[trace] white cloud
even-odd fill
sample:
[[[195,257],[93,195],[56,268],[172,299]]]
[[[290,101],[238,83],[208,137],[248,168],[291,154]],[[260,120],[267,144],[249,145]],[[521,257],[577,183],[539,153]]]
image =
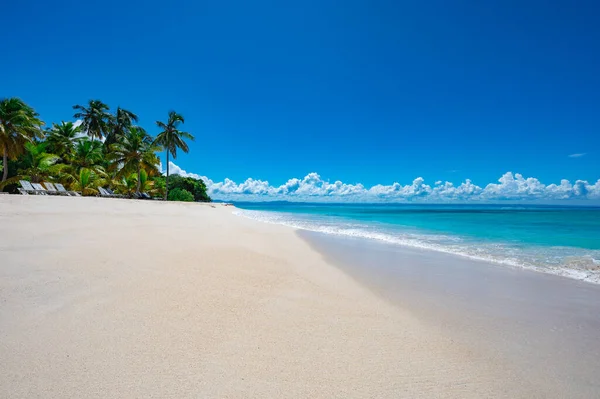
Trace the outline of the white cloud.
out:
[[[436,181],[433,187],[425,183],[422,177],[415,178],[412,183],[405,185],[396,182],[389,185],[376,185],[368,188],[361,184],[349,184],[339,181],[329,182],[316,173],[309,173],[303,179],[293,178],[279,186],[273,186],[268,181],[249,178],[243,182],[237,183],[227,178],[220,182],[215,182],[207,177],[186,171],[170,161],[170,174],[177,174],[204,180],[207,186],[209,194],[214,198],[228,200],[269,200],[355,202],[387,202],[420,201],[440,202],[453,201],[479,201],[526,200],[547,201],[576,199],[583,200],[600,200],[600,180],[592,184],[578,179],[574,184],[567,180],[563,180],[558,184],[545,185],[536,178],[531,177],[527,178],[517,173],[507,172],[499,178],[497,183],[491,183],[482,188],[468,179],[456,186],[451,182]],[[160,170],[165,173],[161,165]]]
[[[535,198],[543,195],[546,187],[535,178],[525,178],[520,174],[513,175],[512,172],[507,172],[498,180],[500,184],[488,184],[481,194],[486,198],[495,199],[520,199]]]
[[[578,158],[582,157],[586,155],[586,153],[576,153],[568,155],[568,157],[573,158]]]
[[[171,161],[169,161],[169,172],[172,176],[172,174],[177,174],[184,177],[191,177],[196,179],[200,179],[204,177],[194,173],[189,173],[184,170],[175,164]],[[162,163],[159,163],[159,169],[161,173],[165,174],[167,170],[163,169]]]
[[[433,190],[428,184],[424,184],[424,180],[422,177],[418,177],[409,185],[402,186],[401,184],[395,182],[391,185],[381,185],[381,184],[371,187],[366,193],[370,195],[381,198],[393,198],[410,199],[422,197],[425,197],[431,194]]]

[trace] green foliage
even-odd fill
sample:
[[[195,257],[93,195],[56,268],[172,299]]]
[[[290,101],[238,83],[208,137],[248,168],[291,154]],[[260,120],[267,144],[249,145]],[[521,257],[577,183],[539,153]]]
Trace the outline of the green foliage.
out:
[[[134,126],[134,123],[138,123],[138,116],[132,112],[118,106],[115,115],[108,121],[108,131],[105,142],[105,148],[108,149],[114,144],[120,141],[126,134],[128,130]]]
[[[160,174],[158,152],[165,149],[168,156],[175,157],[178,149],[188,153],[189,148],[185,140],[193,140],[192,134],[178,130],[185,119],[174,111],[169,112],[169,119],[166,123],[156,122],[162,130],[154,140],[142,127],[134,125],[138,120],[137,114],[119,107],[111,115],[109,106],[98,100],[90,100],[85,106],[76,104],[74,117],[82,120],[81,126],[77,126],[72,122],[53,123],[44,133],[40,128],[43,123],[33,109],[17,98],[0,100],[0,171],[2,178],[0,189],[16,193],[19,179],[23,179],[35,182],[60,182],[69,190],[77,191],[85,195],[98,195],[98,187],[109,187],[122,194],[132,195],[137,192],[144,192],[154,196],[165,196],[167,192],[166,178]],[[168,199],[180,201],[210,201],[204,181],[175,175],[169,185],[177,190]],[[87,133],[88,137],[81,137],[82,132]],[[106,137],[104,144],[100,139]]]
[[[205,184],[203,180],[199,179],[195,179],[191,177],[183,177],[179,175],[171,175],[169,182],[169,191],[175,188],[180,188],[192,193],[195,201],[210,202],[211,200],[207,193],[207,189]]]
[[[153,178],[153,186],[154,192],[158,195],[162,197],[164,197],[166,190],[166,185],[165,178],[162,176],[157,176]]]
[[[181,188],[176,188],[171,190],[170,191],[168,197],[169,202],[170,201],[176,201],[193,202],[194,198],[193,194],[186,190]]]
[[[194,140],[194,138],[190,133],[179,130],[179,126],[184,122],[184,117],[174,111],[170,111],[168,121],[166,124],[160,121],[156,121],[157,126],[163,130],[157,135],[155,142],[166,150],[170,154],[176,159],[178,148],[187,153],[189,150],[188,144],[183,139]]]
[[[163,195],[164,191],[162,191],[156,187],[155,181],[150,179],[147,172],[141,168],[138,178],[138,173],[133,173],[125,178],[114,180],[112,183],[114,190],[122,194],[132,196],[134,193],[139,192],[147,193],[152,196],[159,196]]]
[[[53,123],[52,127],[46,133],[46,141],[48,144],[48,151],[57,155],[66,161],[73,155],[77,141],[80,140],[79,135],[81,131],[81,126],[74,126],[73,122],[64,122],[64,121],[59,124]]]
[[[56,155],[45,152],[48,145],[47,141],[40,143],[26,143],[25,146],[26,151],[23,157],[24,169],[19,170],[19,175],[29,177],[32,182],[42,182],[46,180],[54,180],[53,177],[59,175],[66,165],[62,164],[57,164],[60,158]]]
[[[190,150],[184,139],[193,140],[195,139],[190,133],[179,130],[179,126],[184,123],[184,119],[182,115],[177,113],[174,111],[170,111],[167,123],[156,121],[157,126],[163,130],[156,137],[155,143],[166,150],[166,193],[168,193],[169,187],[169,155],[172,155],[175,160],[176,158],[178,148],[186,153]]]
[[[43,134],[40,127],[45,123],[38,118],[38,115],[33,109],[18,98],[7,98],[0,100],[0,153],[2,157],[4,168],[2,178],[3,183],[8,177],[8,159],[14,160],[25,151],[25,144],[31,142],[37,138],[41,138]]]
[[[107,156],[113,163],[113,168],[117,172],[116,177],[123,177],[136,172],[138,183],[137,191],[139,192],[142,181],[140,174],[142,170],[147,174],[147,171],[156,172],[156,166],[159,161],[155,152],[161,149],[154,144],[151,138],[142,127],[131,127],[122,137],[120,142],[113,144],[110,148],[111,152]]]
[[[110,124],[113,117],[109,112],[109,106],[98,100],[89,100],[88,106],[74,105],[73,109],[79,111],[74,114],[74,118],[82,119],[82,129],[87,132],[88,136],[93,139],[101,139],[108,133]]]
[[[103,160],[102,142],[98,140],[91,140],[87,138],[84,138],[76,142],[71,163],[78,172],[82,168],[96,169],[100,165]]]
[[[102,170],[96,170],[96,171],[86,168],[81,168],[78,173],[69,175],[69,185],[72,190],[80,192],[85,196],[94,196],[98,194],[97,186],[104,186],[107,184],[106,175]]]

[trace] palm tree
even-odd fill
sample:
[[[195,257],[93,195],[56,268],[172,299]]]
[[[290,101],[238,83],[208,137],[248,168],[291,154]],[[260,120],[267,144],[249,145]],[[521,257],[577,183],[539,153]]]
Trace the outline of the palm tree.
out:
[[[114,165],[118,170],[117,176],[121,177],[129,175],[135,172],[137,176],[137,190],[139,193],[142,182],[141,173],[144,170],[155,170],[159,162],[156,152],[160,150],[160,147],[156,146],[150,137],[142,127],[131,127],[123,136],[120,142],[112,145],[111,150],[110,157]]]
[[[125,134],[128,129],[138,122],[138,116],[132,112],[117,106],[116,114],[111,119],[109,131],[106,137],[105,146],[108,149],[113,144],[119,141]]]
[[[105,173],[101,170],[96,171],[86,168],[81,168],[79,171],[68,175],[67,177],[70,190],[81,192],[81,194],[85,196],[92,195],[97,195],[98,193],[97,187],[106,185]]]
[[[46,142],[27,142],[24,146],[25,148],[24,153],[19,158],[19,162],[20,166],[17,175],[7,179],[5,182],[0,183],[0,189],[9,184],[14,184],[23,179],[27,179],[35,183],[40,183],[46,181],[54,181],[63,177],[63,170],[69,167],[65,164],[61,164],[57,163],[61,158],[57,155],[46,152],[48,145]]]
[[[102,142],[85,138],[76,142],[74,150],[71,164],[77,173],[83,168],[86,168],[96,172],[104,169],[100,164],[103,160],[103,151],[102,153],[103,146]]]
[[[50,152],[59,156],[65,160],[69,158],[73,154],[76,143],[80,138],[81,126],[75,126],[73,122],[64,122],[64,121],[59,124],[53,123],[52,128],[47,131],[46,138],[46,142],[48,143]]]
[[[137,177],[138,192],[143,192],[147,193],[151,195],[156,194],[156,190],[154,186],[154,181],[153,181],[148,178],[148,174],[143,168]]]
[[[25,144],[25,153],[23,161],[26,166],[24,169],[19,170],[19,178],[29,177],[32,182],[37,183],[49,180],[51,181],[60,176],[61,172],[68,165],[62,164],[56,164],[61,158],[57,155],[46,152],[48,144],[46,142],[36,143],[29,142]]]
[[[120,179],[117,179],[112,182],[114,188],[119,192],[128,196],[132,196],[135,192],[143,192],[152,195],[162,195],[160,188],[155,184],[156,182],[149,179],[148,174],[144,169],[141,169],[139,175],[135,173]]]
[[[112,119],[112,115],[108,112],[110,107],[99,100],[89,100],[87,107],[80,105],[74,105],[72,109],[79,110],[74,115],[75,118],[82,119],[82,128],[86,131],[88,136],[92,138],[102,139],[107,134],[110,123]]]
[[[36,138],[41,138],[43,134],[40,128],[43,123],[38,117],[39,115],[29,106],[21,100],[17,98],[8,98],[0,100],[0,150],[3,154],[3,173],[2,182],[6,181],[8,177],[8,159],[15,159],[24,152],[26,143],[31,142]]]
[[[169,154],[173,155],[173,159],[176,159],[177,149],[179,148],[186,153],[189,153],[189,148],[184,139],[194,140],[194,137],[190,133],[178,130],[180,124],[184,123],[184,117],[174,111],[170,111],[169,114],[168,122],[164,123],[160,121],[156,121],[157,126],[163,130],[156,137],[155,143],[159,145],[166,150],[166,179],[165,200],[167,199],[168,195],[169,163]]]

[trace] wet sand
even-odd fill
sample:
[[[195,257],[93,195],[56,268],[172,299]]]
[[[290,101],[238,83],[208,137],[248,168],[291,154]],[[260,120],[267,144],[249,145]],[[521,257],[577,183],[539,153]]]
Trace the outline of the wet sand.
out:
[[[408,309],[423,322],[445,332],[462,345],[467,345],[480,356],[501,361],[509,365],[520,378],[541,387],[552,387],[556,397],[573,398],[585,398],[600,397],[600,339],[600,286],[567,278],[428,251],[401,247],[369,240],[337,237],[300,230],[299,235],[305,239],[329,261],[393,305],[403,309]]]

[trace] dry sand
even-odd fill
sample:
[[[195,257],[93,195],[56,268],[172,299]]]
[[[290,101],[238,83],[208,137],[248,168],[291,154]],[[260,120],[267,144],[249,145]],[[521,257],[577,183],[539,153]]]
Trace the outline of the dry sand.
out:
[[[231,207],[110,199],[25,196],[0,196],[0,397],[5,398],[371,398],[552,398],[552,387],[535,386],[512,370],[510,365],[453,340],[446,332],[421,322],[417,314],[388,303],[327,262],[290,228],[260,223],[231,214]]]

